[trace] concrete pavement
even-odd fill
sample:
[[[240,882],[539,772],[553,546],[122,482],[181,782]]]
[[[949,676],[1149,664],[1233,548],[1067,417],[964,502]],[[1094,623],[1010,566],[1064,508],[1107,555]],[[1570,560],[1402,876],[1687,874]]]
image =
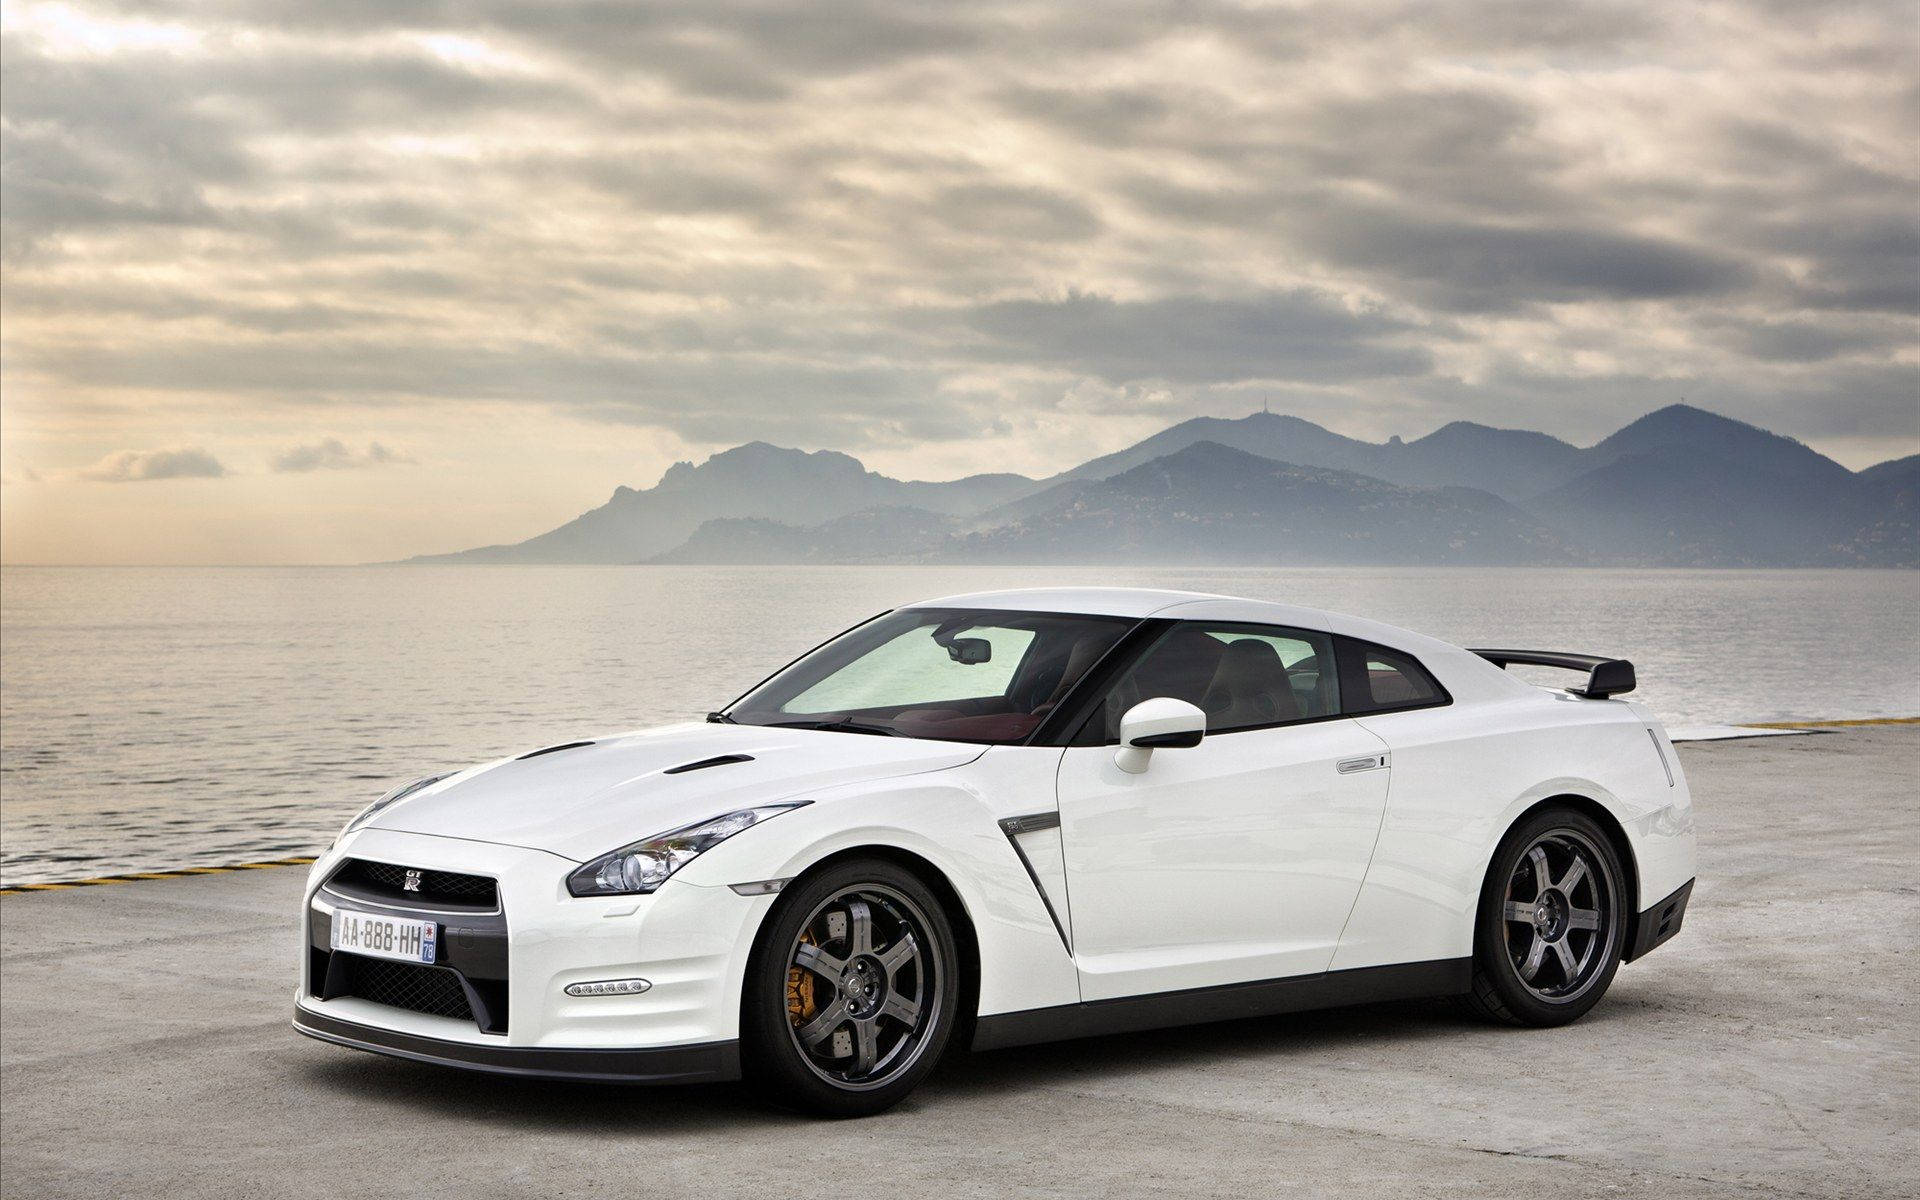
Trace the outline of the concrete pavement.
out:
[[[614,1196],[1276,1196],[1324,1194],[1593,1196],[1915,1196],[1920,1147],[1920,1003],[1920,728],[1908,726],[1683,747],[1700,812],[1703,866],[1684,932],[1671,944],[1620,973],[1608,998],[1582,1023],[1548,1032],[1487,1028],[1434,1003],[1380,1006],[956,1057],[901,1109],[869,1121],[827,1124],[759,1110],[735,1088],[627,1090],[503,1081],[353,1053],[299,1038],[288,1026],[300,868],[113,885],[0,898],[0,1197],[171,1195],[228,1197],[599,1195]]]

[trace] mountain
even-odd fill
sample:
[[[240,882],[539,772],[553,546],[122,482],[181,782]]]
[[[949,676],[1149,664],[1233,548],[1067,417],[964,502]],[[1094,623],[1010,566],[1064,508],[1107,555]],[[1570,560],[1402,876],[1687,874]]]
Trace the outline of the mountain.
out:
[[[1582,454],[1597,466],[1524,504],[1601,562],[1661,566],[1788,566],[1911,565],[1915,554],[1912,520],[1874,527],[1895,508],[1898,487],[1881,496],[1872,482],[1795,440],[1687,405],[1673,405],[1641,417]],[[1900,479],[1900,465],[1893,462],[1884,478]]]
[[[1502,429],[1462,421],[1449,424],[1424,437],[1403,444],[1397,437],[1381,447],[1382,469],[1378,476],[1408,486],[1479,486],[1512,501],[1534,495],[1568,479],[1582,470],[1584,451],[1549,435],[1531,431]]]
[[[1118,452],[1099,457],[1043,481],[1048,486],[1072,480],[1100,481],[1201,442],[1210,442],[1266,458],[1356,471],[1376,445],[1336,434],[1298,417],[1262,412],[1235,419],[1203,417],[1183,421]]]
[[[773,564],[897,562],[922,558],[940,545],[954,528],[955,518],[917,508],[887,506],[864,509],[811,527],[758,518],[723,518],[704,522],[684,544],[650,561],[663,564],[754,565]]]
[[[1586,451],[1583,457],[1595,467],[1632,455],[1655,453],[1672,449],[1709,456],[1760,474],[1786,478],[1805,478],[1848,486],[1855,480],[1852,471],[1795,440],[1685,404],[1674,404],[1641,417]]]
[[[1570,562],[1567,548],[1535,519],[1488,492],[1466,488],[1412,489],[1353,472],[1283,463],[1203,440],[1121,472],[1065,498],[1056,508],[996,529],[954,537],[939,556],[968,562],[1340,564],[1385,563],[1450,564],[1524,564]]]
[[[617,488],[607,503],[527,542],[419,558],[412,562],[685,563],[1012,561],[1324,562],[1328,563],[1547,562],[1664,566],[1920,566],[1920,455],[1855,473],[1797,441],[1690,406],[1673,405],[1649,413],[1584,450],[1542,433],[1455,422],[1412,441],[1369,442],[1340,435],[1300,418],[1263,412],[1236,419],[1196,418],[1042,481],[1001,473],[945,482],[904,482],[869,471],[852,456],[750,443],[669,469],[651,489]]]
[[[1920,454],[1879,464],[1859,473],[1858,478],[1865,491],[1871,516],[1842,547],[1849,565],[1920,567]]]
[[[1373,443],[1338,435],[1302,418],[1264,412],[1236,419],[1197,418],[1182,422],[1123,450],[1093,460],[1044,481],[1047,486],[1103,479],[1205,440],[1273,460],[1355,472],[1410,487],[1473,486],[1512,499],[1534,495],[1581,470],[1582,450],[1542,433],[1494,428],[1469,422],[1455,422],[1409,443],[1395,437],[1384,443]]]
[[[549,532],[518,543],[409,559],[413,563],[633,563],[659,556],[686,541],[703,523],[718,518],[764,518],[810,526],[875,506],[906,506],[942,513],[971,513],[1035,489],[1034,481],[1012,474],[979,475],[943,483],[900,481],[868,471],[857,459],[833,451],[806,452],[753,442],[715,454],[699,465],[681,461],[669,469],[655,487],[642,491],[620,486],[606,503]]]
[[[1910,496],[1916,486],[1920,486],[1920,453],[1900,459],[1887,461],[1868,468],[1858,473],[1859,480],[1870,488],[1880,491],[1889,497],[1894,497],[1904,494]]]
[[[1846,557],[1840,548],[1868,518],[1863,506],[1848,496],[1834,496],[1831,480],[1819,476],[1774,474],[1680,445],[1627,454],[1533,500],[1526,506],[1599,561],[1655,566],[1836,566]]]

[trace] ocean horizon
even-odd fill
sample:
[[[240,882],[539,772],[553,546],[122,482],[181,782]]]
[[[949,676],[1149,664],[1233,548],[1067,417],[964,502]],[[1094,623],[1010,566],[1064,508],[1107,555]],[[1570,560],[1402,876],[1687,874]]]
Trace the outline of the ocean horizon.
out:
[[[1920,634],[1911,617],[1917,581],[1913,571],[1551,568],[1306,568],[493,566],[75,567],[10,565],[0,569],[0,886],[308,854],[320,850],[349,816],[396,782],[580,736],[699,718],[821,640],[888,607],[936,596],[1003,587],[1110,584],[1220,592],[1360,614],[1457,642],[1601,653],[1634,660],[1642,698],[1669,726],[1910,716],[1920,712]]]

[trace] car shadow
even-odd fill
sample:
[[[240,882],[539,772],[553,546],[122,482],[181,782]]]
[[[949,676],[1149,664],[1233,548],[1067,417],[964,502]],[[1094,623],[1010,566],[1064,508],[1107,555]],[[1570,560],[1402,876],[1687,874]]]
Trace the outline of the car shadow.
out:
[[[1255,1056],[1278,1063],[1293,1055],[1337,1056],[1359,1046],[1426,1041],[1486,1026],[1442,1001],[1407,1001],[1072,1040],[979,1053],[953,1052],[896,1112],[905,1114],[987,1094],[996,1097],[1160,1069],[1204,1070],[1215,1064]],[[434,1114],[452,1121],[493,1123],[523,1131],[608,1132],[627,1137],[725,1131],[812,1121],[762,1104],[741,1084],[642,1087],[518,1079],[472,1073],[365,1053],[336,1051],[311,1058],[303,1067],[309,1083],[357,1104],[385,1106],[415,1118]]]
[[[1214,1066],[1256,1058],[1281,1068],[1290,1057],[1338,1058],[1386,1044],[1409,1046],[1490,1028],[1445,1000],[1410,1000],[1220,1022],[1033,1045],[949,1057],[926,1087],[955,1095],[1007,1092],[1029,1087],[1054,1087],[1163,1070],[1203,1072]]]

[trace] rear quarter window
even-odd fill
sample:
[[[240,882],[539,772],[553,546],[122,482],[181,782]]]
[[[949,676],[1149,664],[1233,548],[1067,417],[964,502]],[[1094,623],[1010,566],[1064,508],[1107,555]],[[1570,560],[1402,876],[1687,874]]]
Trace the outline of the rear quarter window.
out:
[[[1356,714],[1438,706],[1450,703],[1450,697],[1429,671],[1414,657],[1403,652],[1349,638],[1337,640],[1337,653],[1340,663],[1344,712]]]

